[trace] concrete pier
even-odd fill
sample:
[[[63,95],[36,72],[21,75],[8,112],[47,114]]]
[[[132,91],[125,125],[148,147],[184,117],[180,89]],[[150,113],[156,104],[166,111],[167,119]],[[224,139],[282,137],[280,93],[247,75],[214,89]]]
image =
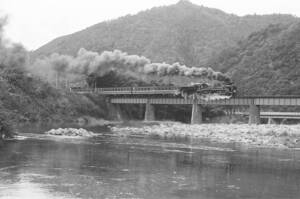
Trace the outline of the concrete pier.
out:
[[[123,118],[120,106],[119,104],[114,104],[108,103],[109,115],[110,118],[114,120],[121,121],[123,120]]]
[[[203,111],[201,105],[198,105],[197,101],[195,99],[193,102],[192,109],[191,124],[202,124],[202,113]]]
[[[249,124],[260,124],[260,106],[253,104],[252,103],[249,107]]]
[[[269,117],[268,120],[268,124],[276,124],[276,123],[273,118]]]
[[[146,104],[145,113],[145,115],[144,120],[147,121],[155,121],[155,108],[153,104],[150,104],[149,99]]]

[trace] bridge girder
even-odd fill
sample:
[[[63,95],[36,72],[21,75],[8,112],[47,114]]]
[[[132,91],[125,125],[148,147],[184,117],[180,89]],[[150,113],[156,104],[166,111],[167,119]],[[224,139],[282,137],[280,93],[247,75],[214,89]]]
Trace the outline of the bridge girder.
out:
[[[294,99],[288,98],[233,98],[229,99],[213,100],[210,101],[198,100],[197,101],[198,104],[207,105],[224,105],[243,106],[247,106],[253,104],[263,106],[300,106],[300,97],[298,98],[292,98]],[[149,100],[151,104],[159,104],[182,105],[189,105],[193,104],[193,99],[175,98],[164,98],[160,97],[158,98],[154,97],[150,98],[132,97],[112,97],[114,96],[110,97],[110,101],[111,103],[122,104],[144,104]]]

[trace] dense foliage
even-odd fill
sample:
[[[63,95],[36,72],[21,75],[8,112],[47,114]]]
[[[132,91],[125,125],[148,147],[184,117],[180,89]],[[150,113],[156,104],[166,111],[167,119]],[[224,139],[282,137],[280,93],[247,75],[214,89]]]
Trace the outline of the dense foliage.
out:
[[[1,102],[0,107],[1,114],[10,121],[19,122],[24,122],[31,121],[29,122],[46,121],[64,121],[71,120],[81,115],[85,115],[103,116],[104,114],[102,110],[98,106],[85,96],[80,96],[70,93],[61,91],[54,88],[47,83],[41,80],[20,68],[4,68],[0,75],[0,98]]]
[[[215,70],[219,70],[230,73],[239,88],[239,93],[242,94],[265,95],[299,95],[300,93],[300,22],[289,25],[271,25],[266,29],[253,33],[245,40],[240,42],[236,47],[228,49],[224,51],[214,59],[210,60],[210,64]]]

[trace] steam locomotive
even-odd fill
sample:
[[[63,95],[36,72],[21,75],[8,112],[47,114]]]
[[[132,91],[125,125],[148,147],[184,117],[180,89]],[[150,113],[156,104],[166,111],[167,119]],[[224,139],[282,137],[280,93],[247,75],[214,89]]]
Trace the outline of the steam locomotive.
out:
[[[229,98],[236,96],[237,90],[236,86],[232,85],[234,84],[230,82],[231,83],[228,83],[223,85],[215,86],[208,83],[196,83],[192,84],[189,86],[179,87],[177,94],[179,94],[183,97],[186,98],[195,94],[195,95],[200,96],[223,96]]]

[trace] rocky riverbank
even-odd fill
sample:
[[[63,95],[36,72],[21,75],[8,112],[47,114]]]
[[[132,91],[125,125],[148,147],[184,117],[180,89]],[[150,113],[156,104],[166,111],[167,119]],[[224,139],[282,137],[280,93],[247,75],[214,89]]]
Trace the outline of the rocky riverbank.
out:
[[[212,141],[223,143],[228,143],[232,142],[255,146],[264,147],[287,148],[300,148],[300,125],[258,125],[236,124],[212,124],[192,125],[170,122],[162,123],[157,124],[131,127],[133,126],[117,126],[111,127],[111,131],[121,136],[127,136],[139,134],[147,136],[158,136],[163,138],[182,137],[198,139],[208,139]]]
[[[47,135],[56,136],[73,137],[91,137],[96,135],[93,132],[85,130],[86,129],[78,128],[80,129],[72,128],[59,128],[57,129],[53,129],[44,133]]]

